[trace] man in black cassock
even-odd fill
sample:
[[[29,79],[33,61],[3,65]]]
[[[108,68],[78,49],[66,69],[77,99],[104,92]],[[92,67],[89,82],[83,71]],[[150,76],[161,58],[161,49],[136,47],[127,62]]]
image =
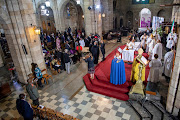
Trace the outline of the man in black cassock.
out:
[[[98,64],[99,54],[99,45],[98,47],[97,42],[98,41],[94,42],[94,46],[92,46],[91,51],[94,58],[94,64]]]

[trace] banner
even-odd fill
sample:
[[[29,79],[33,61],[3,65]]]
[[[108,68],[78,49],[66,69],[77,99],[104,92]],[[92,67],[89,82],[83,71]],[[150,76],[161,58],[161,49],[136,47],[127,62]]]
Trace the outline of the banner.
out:
[[[159,28],[162,23],[163,21],[164,23],[164,18],[162,17],[153,16],[152,27],[154,32],[157,28]]]
[[[145,28],[146,26],[150,27],[151,21],[151,14],[141,14],[140,26],[141,28]]]

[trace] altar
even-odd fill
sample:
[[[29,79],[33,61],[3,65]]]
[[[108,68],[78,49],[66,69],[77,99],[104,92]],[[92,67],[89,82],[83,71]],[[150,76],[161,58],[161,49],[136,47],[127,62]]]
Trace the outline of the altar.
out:
[[[122,60],[124,61],[133,62],[134,60],[134,53],[136,50],[137,52],[140,47],[140,42],[135,42],[135,43],[131,49],[130,47],[128,51],[126,46],[123,50],[118,50],[121,54],[122,52]]]

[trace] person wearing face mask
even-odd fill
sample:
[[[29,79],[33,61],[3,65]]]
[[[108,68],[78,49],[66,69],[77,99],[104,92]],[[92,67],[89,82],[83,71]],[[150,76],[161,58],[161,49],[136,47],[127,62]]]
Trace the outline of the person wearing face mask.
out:
[[[25,100],[26,97],[24,93],[23,93],[19,95],[19,99],[16,100],[16,107],[18,111],[19,114],[23,116],[24,120],[33,120],[33,109],[32,109],[30,104]]]
[[[39,95],[37,87],[33,84],[33,74],[30,74],[28,75],[29,79],[27,80],[28,84],[26,86],[27,93],[29,94],[30,98],[33,102],[33,104],[39,106]]]

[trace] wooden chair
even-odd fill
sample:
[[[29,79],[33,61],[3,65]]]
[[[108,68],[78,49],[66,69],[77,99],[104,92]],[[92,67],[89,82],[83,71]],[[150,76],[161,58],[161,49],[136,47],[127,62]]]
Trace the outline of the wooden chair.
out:
[[[48,83],[48,81],[50,77],[53,82],[53,79],[51,74],[50,76],[47,72],[47,69],[43,69],[42,72],[46,71],[45,72],[47,73],[43,74],[43,78],[47,79],[46,80],[47,85]]]
[[[58,73],[55,69],[54,71],[54,67],[53,69],[51,62],[50,65],[51,71],[53,75],[57,75]]]

